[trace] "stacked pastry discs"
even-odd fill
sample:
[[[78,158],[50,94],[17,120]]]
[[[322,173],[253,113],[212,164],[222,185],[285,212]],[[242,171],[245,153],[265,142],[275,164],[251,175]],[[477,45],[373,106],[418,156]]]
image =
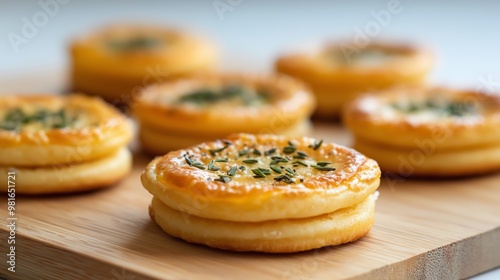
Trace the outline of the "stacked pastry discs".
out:
[[[126,118],[113,108],[98,99],[76,95],[64,97],[52,95],[12,96],[0,96],[0,179],[5,182],[8,170],[16,173],[16,192],[26,194],[63,193],[88,190],[108,186],[125,176],[131,168],[131,155],[127,146],[132,137],[131,127]],[[7,187],[4,183],[2,188],[5,192]]]
[[[150,215],[167,233],[190,242],[204,244],[212,247],[236,251],[285,252],[295,252],[353,241],[365,235],[372,227],[375,201],[375,192],[379,185],[380,171],[376,162],[349,148],[308,138],[294,139],[270,135],[237,134],[222,140],[200,144],[184,150],[175,151],[153,160],[142,174],[142,185],[154,196],[150,209]]]
[[[405,88],[392,90],[372,95],[367,95],[356,100],[347,108],[344,117],[346,125],[355,135],[354,147],[361,152],[377,160],[383,170],[405,176],[434,176],[439,177],[472,175],[500,170],[500,97],[479,92],[439,88]]]
[[[101,96],[110,102],[130,104],[139,90],[148,85],[197,73],[210,71],[214,66],[216,58],[215,49],[208,41],[186,33],[166,28],[150,26],[130,25],[118,25],[109,27],[73,41],[71,47],[72,70],[71,74],[73,90]]]
[[[311,94],[303,84],[293,79],[284,77],[263,77],[236,75],[212,75],[200,76],[151,86],[142,91],[140,97],[132,107],[134,114],[140,125],[139,137],[144,148],[151,153],[160,155],[173,150],[184,148],[206,141],[210,141],[224,137],[229,134],[241,132],[250,133],[280,134],[288,136],[304,136],[310,129],[310,123],[309,118],[315,108],[315,102]]]
[[[318,104],[316,112],[318,116],[326,118],[337,117],[341,114],[342,107],[359,95],[369,90],[377,90],[389,88],[396,85],[419,85],[424,81],[433,64],[434,59],[431,53],[423,48],[399,44],[390,44],[372,43],[365,46],[359,46],[355,44],[342,43],[327,45],[315,51],[285,55],[279,58],[276,63],[276,69],[279,73],[283,73],[299,79],[307,83],[312,89],[317,98]]]

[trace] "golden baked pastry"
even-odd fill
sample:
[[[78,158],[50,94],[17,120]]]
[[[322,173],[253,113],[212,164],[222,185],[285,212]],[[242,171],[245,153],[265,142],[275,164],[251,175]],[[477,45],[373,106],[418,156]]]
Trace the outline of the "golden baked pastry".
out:
[[[282,56],[276,62],[275,67],[277,72],[286,74],[304,81],[311,87],[317,98],[318,104],[316,114],[320,117],[338,117],[343,106],[360,94],[370,90],[379,90],[402,84],[407,85],[419,85],[424,81],[433,64],[433,56],[428,50],[418,47],[400,44],[392,44],[372,43],[359,49],[355,44],[340,43],[327,45],[318,50],[307,53],[296,53]]]
[[[216,248],[234,251],[256,251],[272,253],[287,253],[303,251],[321,247],[341,244],[355,241],[368,233],[373,225],[376,195],[370,195],[366,200],[356,205],[318,216],[299,219],[287,219],[258,222],[238,222],[208,219],[191,215],[172,209],[156,198],[153,198],[149,211],[152,219],[167,233],[192,243],[204,244]]]
[[[357,99],[347,107],[344,115],[345,123],[355,136],[354,147],[363,153],[377,160],[383,170],[405,176],[464,176],[500,170],[500,97],[479,92],[456,90],[444,88],[400,88],[373,95],[367,95]]]
[[[148,87],[141,92],[141,96],[132,107],[133,113],[138,120],[140,127],[139,137],[145,149],[156,154],[163,154],[172,150],[188,147],[204,141],[209,141],[220,138],[235,132],[279,134],[290,136],[301,136],[307,133],[310,128],[309,117],[314,109],[315,103],[313,97],[302,84],[290,78],[282,77],[251,77],[240,75],[212,75],[189,78]]]
[[[189,241],[223,249],[250,251],[285,252],[305,250],[352,241],[366,234],[373,222],[373,198],[369,198],[379,186],[380,171],[376,162],[349,148],[308,138],[291,138],[268,135],[234,134],[225,139],[200,144],[184,150],[176,151],[155,159],[148,165],[141,178],[144,187],[155,197],[150,209],[152,217],[166,232]],[[211,230],[198,231],[207,224],[211,224]],[[280,236],[265,236],[273,232],[280,232]]]
[[[14,169],[19,171],[17,193],[41,193],[64,192],[94,188],[119,179],[131,169],[131,157],[129,152],[126,148],[132,137],[132,131],[130,123],[126,118],[116,110],[99,99],[77,95],[63,96],[47,95],[12,95],[0,97],[0,170]]]
[[[130,104],[139,90],[147,85],[197,73],[210,71],[213,67],[216,59],[215,49],[211,43],[186,33],[161,27],[119,25],[108,27],[72,42],[71,47],[72,70],[71,74],[73,90],[101,96],[110,102]]]

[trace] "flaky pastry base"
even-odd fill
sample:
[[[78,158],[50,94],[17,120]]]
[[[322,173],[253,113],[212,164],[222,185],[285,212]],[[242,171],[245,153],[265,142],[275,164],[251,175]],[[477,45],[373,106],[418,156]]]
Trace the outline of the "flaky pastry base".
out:
[[[288,253],[309,250],[325,246],[336,245],[354,241],[367,234],[374,222],[375,195],[371,195],[359,204],[330,213],[308,218],[278,220],[258,222],[232,222],[202,218],[184,213],[168,207],[157,198],[153,198],[152,203],[149,209],[151,218],[166,232],[171,235],[193,243],[197,243],[220,249],[235,251],[252,251],[272,253]]]

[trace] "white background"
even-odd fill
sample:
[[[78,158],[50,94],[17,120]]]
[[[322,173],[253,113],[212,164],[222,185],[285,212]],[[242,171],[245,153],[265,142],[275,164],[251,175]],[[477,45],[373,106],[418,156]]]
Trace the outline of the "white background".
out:
[[[353,39],[359,29],[371,39],[386,39],[410,41],[428,45],[435,50],[437,61],[435,69],[431,75],[431,81],[436,84],[460,87],[477,88],[486,85],[490,88],[500,92],[500,1],[437,1],[399,0],[400,11],[384,22],[378,22],[373,15],[387,9],[388,1],[309,1],[303,0],[281,1],[222,0],[190,1],[95,1],[59,0],[63,5],[54,0],[26,1],[0,1],[0,83],[29,75],[42,75],[48,72],[64,73],[68,63],[67,44],[72,38],[107,23],[132,22],[164,24],[194,31],[213,39],[220,47],[224,68],[241,71],[271,71],[274,58],[283,51],[297,46],[325,40]],[[43,85],[30,85],[28,79],[26,83],[11,83],[0,91],[45,91],[51,87]],[[485,274],[476,279],[500,279],[500,268],[495,271]],[[231,9],[224,12],[217,12],[214,3],[226,3]],[[22,28],[26,29],[26,21],[31,23],[37,28],[35,32],[24,34]],[[51,14],[44,10],[41,3],[58,3],[50,6]],[[10,41],[17,36],[26,38],[22,43],[14,44]]]

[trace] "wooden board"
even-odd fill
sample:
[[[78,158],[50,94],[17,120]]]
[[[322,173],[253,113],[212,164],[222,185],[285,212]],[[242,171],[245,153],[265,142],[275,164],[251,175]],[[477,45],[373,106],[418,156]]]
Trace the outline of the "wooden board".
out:
[[[0,227],[1,277],[8,279],[113,279],[121,280],[144,279],[325,279],[454,279],[467,277],[500,266],[500,174],[458,180],[422,181],[383,178],[376,210],[376,225],[366,237],[354,243],[337,247],[330,247],[302,253],[280,255],[226,252],[186,243],[168,236],[148,218],[147,209],[151,196],[140,184],[139,175],[150,158],[136,151],[133,172],[121,183],[110,189],[76,195],[33,197],[17,197],[16,273],[7,272],[6,260],[8,229],[4,226]],[[315,137],[343,144],[350,144],[349,134],[334,124],[315,124]],[[7,199],[3,194],[0,211],[2,220],[7,223]]]
[[[376,223],[370,234],[356,243],[295,254],[280,255],[231,253],[190,244],[167,236],[148,218],[147,209],[151,196],[140,186],[139,175],[150,158],[136,152],[133,172],[123,182],[111,189],[77,195],[17,198],[17,225],[16,248],[17,264],[15,274],[2,269],[0,275],[9,279],[216,279],[223,277],[246,279],[331,279],[364,278],[387,279],[416,278],[451,279],[467,277],[500,265],[500,174],[453,181],[404,181],[383,179],[376,211]],[[343,143],[349,142],[347,133],[334,125],[316,125],[316,136]],[[2,259],[5,258],[7,234],[6,227],[2,227],[1,242]],[[7,216],[6,206],[0,212],[4,222]],[[5,195],[1,205],[7,205]]]

